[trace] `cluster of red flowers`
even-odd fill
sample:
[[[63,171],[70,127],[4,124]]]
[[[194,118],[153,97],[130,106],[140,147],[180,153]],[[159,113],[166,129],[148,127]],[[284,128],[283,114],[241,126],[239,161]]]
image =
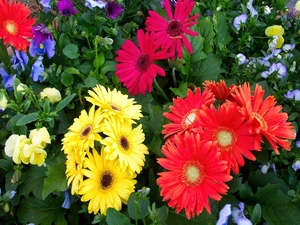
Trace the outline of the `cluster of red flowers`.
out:
[[[161,188],[161,193],[164,201],[169,201],[169,206],[175,208],[178,214],[184,207],[187,219],[200,214],[204,207],[210,214],[210,206],[207,199],[221,200],[221,194],[227,193],[228,187],[225,182],[231,180],[230,171],[238,175],[240,167],[245,163],[244,157],[250,160],[257,160],[252,151],[261,151],[261,144],[265,138],[277,154],[279,154],[278,146],[290,151],[290,140],[295,139],[294,127],[288,121],[288,115],[281,111],[282,107],[276,104],[275,96],[269,96],[263,100],[264,90],[257,84],[253,93],[248,82],[238,86],[234,85],[228,87],[224,81],[218,82],[205,81],[203,93],[198,86],[195,91],[189,90],[185,99],[179,97],[173,100],[173,105],[169,107],[170,111],[163,114],[171,123],[164,125],[163,133],[167,139],[161,150],[167,158],[159,158],[158,163],[168,171],[159,173],[158,184]]]
[[[178,58],[182,59],[182,43],[183,43],[188,52],[192,54],[193,52],[192,46],[185,35],[197,36],[197,33],[189,29],[189,28],[197,23],[196,19],[201,15],[197,14],[189,18],[189,15],[193,9],[195,2],[188,0],[178,0],[175,8],[174,17],[173,15],[169,0],[165,0],[164,3],[168,19],[164,18],[155,11],[149,11],[149,15],[146,20],[146,33],[141,29],[137,31],[137,35],[138,47],[130,40],[126,40],[121,49],[117,51],[116,61],[120,62],[116,65],[116,75],[132,95],[141,94],[145,94],[147,90],[152,93],[152,86],[153,80],[158,74],[161,76],[165,76],[165,71],[153,62],[156,60],[161,60],[170,58],[173,59],[177,56]]]

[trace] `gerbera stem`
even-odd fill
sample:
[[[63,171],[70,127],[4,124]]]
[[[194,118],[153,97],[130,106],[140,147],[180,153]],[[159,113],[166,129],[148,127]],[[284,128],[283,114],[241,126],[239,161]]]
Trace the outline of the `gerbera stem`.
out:
[[[0,62],[1,60],[4,64],[6,68],[5,68],[8,73],[10,74],[10,70],[11,66],[10,59],[8,53],[7,48],[4,44],[2,39],[0,39]]]
[[[174,87],[177,87],[177,82],[175,73],[176,69],[174,66],[172,69],[172,75],[173,83]]]
[[[154,84],[158,92],[166,101],[170,101],[170,100],[164,92],[158,83],[155,77],[154,79]]]

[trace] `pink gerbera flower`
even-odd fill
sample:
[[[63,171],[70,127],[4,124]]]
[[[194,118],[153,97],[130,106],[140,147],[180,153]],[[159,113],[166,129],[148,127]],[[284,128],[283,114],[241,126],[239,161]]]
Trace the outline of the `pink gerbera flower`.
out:
[[[146,91],[152,92],[152,86],[153,80],[158,74],[161,76],[165,76],[165,71],[160,67],[154,63],[155,60],[159,60],[169,58],[170,54],[163,51],[157,52],[159,46],[154,43],[154,33],[144,32],[142,30],[138,30],[137,35],[138,47],[130,40],[126,40],[121,49],[117,51],[117,55],[116,60],[118,63],[116,66],[116,75],[132,95],[140,94],[144,95]]]
[[[190,0],[178,0],[175,8],[174,17],[172,11],[169,0],[164,0],[165,8],[169,19],[167,20],[160,15],[154,11],[149,11],[149,16],[146,20],[146,30],[155,32],[155,38],[158,44],[164,48],[169,49],[172,54],[173,59],[177,54],[178,58],[182,59],[182,43],[183,43],[188,52],[191,54],[193,53],[193,49],[191,44],[188,40],[185,34],[192,36],[197,36],[198,33],[191,30],[188,28],[198,23],[195,20],[201,15],[197,14],[189,18],[188,17],[193,9],[195,2]]]

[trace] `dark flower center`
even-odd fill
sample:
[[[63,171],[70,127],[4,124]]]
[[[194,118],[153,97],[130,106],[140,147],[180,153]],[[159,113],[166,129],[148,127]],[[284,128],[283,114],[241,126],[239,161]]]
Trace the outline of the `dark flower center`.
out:
[[[147,54],[141,54],[138,58],[136,62],[136,69],[140,72],[146,72],[147,70],[150,66],[150,56]]]
[[[108,189],[112,186],[113,182],[113,176],[109,171],[105,171],[101,176],[100,181],[100,185],[102,189],[106,190]]]
[[[87,125],[87,126],[83,128],[80,135],[82,136],[80,137],[86,138],[84,137],[88,136],[92,128],[91,125]]]
[[[183,32],[181,30],[182,26],[180,22],[176,20],[173,20],[169,22],[167,28],[167,32],[171,37],[176,38],[181,36],[179,35]]]
[[[70,14],[70,10],[68,9],[64,9],[63,11],[62,9],[62,14],[65,15],[69,15]]]
[[[120,144],[124,150],[128,150],[129,149],[129,145],[128,141],[126,137],[122,136],[120,140]]]

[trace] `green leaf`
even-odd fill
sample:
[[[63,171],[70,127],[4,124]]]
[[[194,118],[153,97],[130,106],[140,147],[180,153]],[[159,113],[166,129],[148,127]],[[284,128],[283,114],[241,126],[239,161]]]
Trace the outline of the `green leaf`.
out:
[[[68,35],[66,33],[62,33],[59,38],[59,45],[60,49],[64,49],[66,45],[70,44],[70,41]]]
[[[81,75],[79,70],[73,67],[69,67],[65,69],[64,68],[64,72],[65,72],[72,75]]]
[[[258,202],[255,206],[251,215],[251,221],[255,224],[259,222],[261,218],[261,207],[259,203]]]
[[[78,46],[74,44],[67,44],[63,49],[63,54],[67,57],[71,59],[75,59],[78,58],[79,55],[78,50]]]
[[[192,218],[189,220],[187,219],[185,214],[183,214],[183,212],[179,214],[175,213],[174,210],[170,210],[169,213],[168,219],[167,219],[166,223],[172,225],[198,225],[202,224],[209,225],[213,225],[217,222],[215,217],[213,214],[209,214],[204,210],[199,216]]]
[[[62,156],[58,156],[55,163],[49,164],[47,165],[48,171],[46,172],[47,178],[44,179],[44,187],[42,193],[42,200],[44,200],[51,192],[56,191],[64,191],[67,189],[65,172],[66,168],[65,164],[65,160]]]
[[[108,225],[131,225],[131,224],[128,218],[123,214],[117,211],[116,209],[112,208],[108,208],[106,212],[106,221]]]
[[[104,64],[105,58],[104,53],[102,52],[99,54],[98,54],[97,58],[96,56],[93,62],[93,66],[96,68],[100,68],[99,67]]]
[[[246,181],[245,183],[243,183],[240,187],[239,191],[239,195],[244,199],[250,200],[254,198],[253,190],[251,188]]]
[[[77,65],[77,69],[82,73],[86,75],[89,75],[91,70],[92,72],[94,68],[93,67],[92,63],[88,61],[87,61],[85,62],[84,63],[79,65],[78,67]]]
[[[19,187],[19,194],[23,195],[27,198],[28,198],[30,193],[34,193],[33,194],[36,198],[41,199],[42,197],[42,193],[45,175],[47,168],[42,166],[40,167],[39,167],[35,165],[31,165],[27,171],[22,174],[23,177],[24,175],[24,181]]]
[[[150,202],[148,198],[142,197],[141,197],[139,193],[133,192],[129,197],[128,202],[128,206],[127,208],[129,216],[133,219],[139,219],[137,220],[144,218],[149,214],[148,207],[149,205],[150,207]]]
[[[200,20],[198,24],[197,23],[197,27],[199,27],[199,35],[201,35],[204,39],[203,47],[203,51],[207,53],[213,51],[213,43],[215,35],[215,33],[213,29],[213,24],[211,21],[210,17],[209,16],[204,19]]]
[[[74,80],[74,79],[73,75],[63,72],[61,75],[61,81],[64,86],[69,87],[73,84]]]
[[[13,164],[11,160],[0,159],[0,168],[1,168],[6,171],[9,171],[13,169]]]
[[[56,111],[60,111],[61,110],[69,104],[73,99],[76,95],[75,93],[74,93],[70,95],[65,98],[58,103],[56,107]]]
[[[180,83],[178,88],[170,88],[170,89],[175,95],[180,97],[182,98],[186,97],[186,96],[188,92],[188,88],[187,83],[183,82],[185,83]]]
[[[90,88],[95,87],[98,82],[96,78],[94,77],[89,77],[85,79],[84,82],[85,87]]]
[[[28,197],[30,198],[22,199],[20,203],[17,211],[17,215],[19,220],[22,224],[26,224],[30,222],[35,224],[44,225],[50,225],[54,224],[63,225],[68,225],[64,217],[65,211],[61,206],[63,202],[63,198],[51,198],[50,196],[46,199],[42,201],[32,196]]]
[[[101,74],[106,74],[108,72],[114,72],[116,70],[115,65],[116,67],[116,62],[114,61],[105,61],[105,62],[101,68]]]
[[[32,113],[25,115],[18,121],[17,121],[16,125],[19,126],[21,126],[35,121],[38,120],[39,116],[39,114],[37,113]]]
[[[223,45],[227,45],[232,39],[228,34],[229,26],[228,28],[226,17],[223,13],[219,11],[215,11],[213,17],[214,31],[215,29],[216,35],[216,39],[215,37],[216,43],[216,45],[222,44]]]

